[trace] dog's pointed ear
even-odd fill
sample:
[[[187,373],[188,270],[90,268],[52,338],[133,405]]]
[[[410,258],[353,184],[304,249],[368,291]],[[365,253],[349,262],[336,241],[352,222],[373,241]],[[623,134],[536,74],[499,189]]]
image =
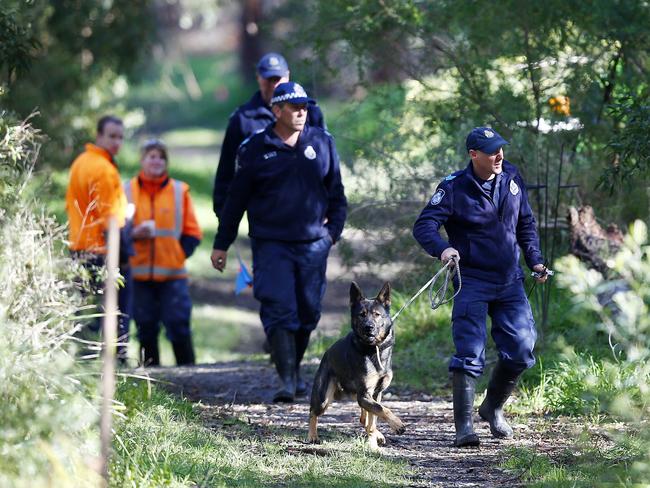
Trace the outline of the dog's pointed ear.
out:
[[[391,304],[391,299],[390,295],[391,291],[391,286],[389,282],[386,282],[381,289],[377,295],[376,300],[380,302],[384,307],[389,308]]]
[[[353,305],[361,301],[364,297],[363,298],[363,293],[357,283],[353,281],[351,284],[350,291],[350,304]]]

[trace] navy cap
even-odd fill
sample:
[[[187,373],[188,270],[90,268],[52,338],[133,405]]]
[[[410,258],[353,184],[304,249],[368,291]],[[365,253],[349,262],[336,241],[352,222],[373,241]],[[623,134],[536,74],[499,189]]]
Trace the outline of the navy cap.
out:
[[[289,75],[289,67],[284,57],[279,54],[270,52],[264,55],[259,61],[257,65],[257,71],[262,78],[268,78],[276,76],[279,77],[284,77]]]
[[[468,135],[466,139],[466,147],[467,151],[472,150],[478,150],[487,154],[492,154],[498,151],[499,148],[510,143],[506,140],[493,129],[488,127],[476,127]]]
[[[271,106],[272,105],[283,102],[295,104],[299,104],[311,102],[312,100],[307,94],[303,87],[299,84],[294,82],[286,82],[278,85],[273,92],[273,96],[270,101]]]

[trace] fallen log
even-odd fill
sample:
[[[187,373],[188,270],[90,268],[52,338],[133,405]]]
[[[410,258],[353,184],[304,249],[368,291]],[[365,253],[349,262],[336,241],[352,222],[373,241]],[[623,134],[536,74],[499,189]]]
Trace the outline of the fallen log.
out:
[[[568,221],[570,232],[570,252],[584,262],[604,275],[608,276],[607,260],[619,250],[623,242],[623,234],[616,224],[610,224],[604,230],[597,221],[592,206],[585,206],[578,208],[571,206],[568,212]]]

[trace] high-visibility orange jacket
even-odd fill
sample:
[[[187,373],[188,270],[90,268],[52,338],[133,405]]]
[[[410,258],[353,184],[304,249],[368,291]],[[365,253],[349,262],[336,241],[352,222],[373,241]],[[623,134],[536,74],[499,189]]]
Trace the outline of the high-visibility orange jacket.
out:
[[[70,177],[66,195],[66,207],[69,223],[69,246],[72,251],[85,251],[98,254],[106,254],[106,246],[104,233],[108,228],[110,216],[114,216],[117,220],[119,227],[123,227],[125,223],[127,201],[122,186],[118,170],[109,152],[102,148],[93,144],[87,144],[84,152],[73,161],[70,170]]]
[[[125,184],[125,190],[129,203],[135,203],[135,213],[133,223],[134,228],[146,220],[155,220],[155,238],[138,239],[134,240],[135,255],[129,259],[134,279],[140,281],[165,281],[187,277],[185,266],[186,256],[180,241],[186,236],[201,241],[202,233],[197,220],[187,184],[165,176],[155,179],[147,178],[142,172]]]

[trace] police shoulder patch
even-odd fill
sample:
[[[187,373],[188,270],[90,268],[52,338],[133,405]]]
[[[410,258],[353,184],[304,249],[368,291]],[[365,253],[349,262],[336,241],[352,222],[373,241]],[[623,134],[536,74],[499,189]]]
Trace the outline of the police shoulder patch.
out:
[[[437,205],[441,202],[445,195],[445,191],[442,189],[438,189],[431,198],[430,203],[433,206]]]

